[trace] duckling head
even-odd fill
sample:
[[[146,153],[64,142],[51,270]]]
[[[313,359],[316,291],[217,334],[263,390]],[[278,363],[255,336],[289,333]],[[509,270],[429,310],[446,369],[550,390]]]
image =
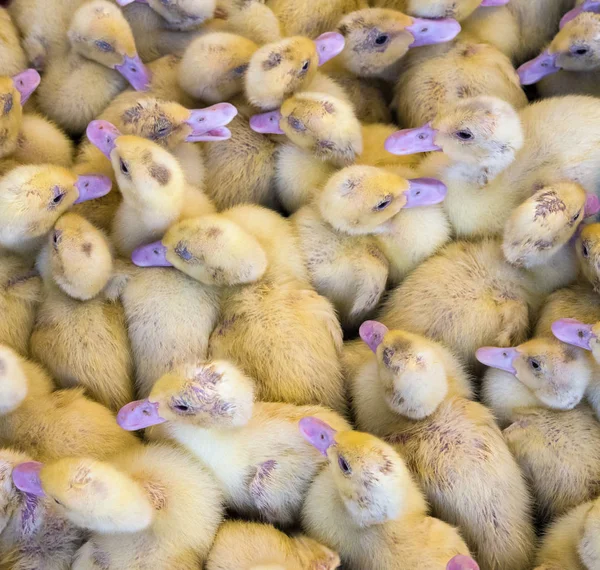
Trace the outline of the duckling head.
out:
[[[387,404],[395,412],[411,419],[420,420],[432,414],[448,394],[448,381],[445,367],[434,347],[422,337],[402,331],[389,331],[385,325],[375,321],[367,321],[361,325],[359,332],[362,339],[376,355],[379,378]]]
[[[600,210],[600,201],[594,194],[587,194],[581,186],[573,182],[567,181],[547,185],[541,189],[515,209],[505,226],[503,244],[504,255],[509,262],[515,266],[529,268],[544,264],[575,236],[584,219],[589,216],[594,215]]]
[[[84,218],[74,213],[66,213],[58,220],[49,236],[47,245],[38,259],[38,267],[43,275],[49,274],[63,292],[73,298],[84,301],[92,298],[99,294],[106,285],[113,274],[113,260],[109,243],[104,234]]]
[[[232,221],[217,214],[182,221],[171,227],[161,241],[137,248],[132,254],[133,263],[141,267],[158,266],[173,266],[189,276],[207,285],[224,286],[233,286],[256,282],[263,276],[267,268],[267,257],[265,251],[255,238]]]
[[[22,358],[11,348],[5,345],[0,345],[0,415],[4,415],[12,412],[18,408],[28,395],[28,379],[22,363]]]
[[[570,410],[580,403],[583,398],[591,376],[590,366],[583,351],[552,338],[535,338],[514,348],[499,348],[485,347],[478,350],[476,354],[477,360],[485,365],[503,370],[512,374],[546,407],[557,410]]]
[[[254,398],[254,382],[231,363],[224,361],[211,361],[178,367],[160,378],[155,384],[147,399],[129,403],[120,410],[117,416],[117,421],[122,428],[131,431],[142,429],[165,422],[193,425],[200,427],[223,429],[240,427],[247,424],[252,414]]]
[[[40,497],[49,497],[55,504],[58,511],[77,526],[99,533],[131,533],[141,531],[149,527],[154,518],[155,510],[147,492],[142,485],[137,483],[108,463],[101,462],[90,458],[66,458],[47,464],[36,462],[27,462],[17,465],[13,470],[13,481],[16,487],[26,493]]]
[[[381,77],[403,57],[410,48],[450,41],[460,32],[461,28],[457,21],[452,19],[425,19],[408,16],[399,11],[376,8],[367,8],[347,14],[339,23],[338,30],[345,38],[345,46],[340,56],[340,60],[346,68],[358,76],[365,77]]]
[[[30,96],[40,83],[40,76],[36,70],[29,69],[12,77],[4,76],[0,77],[0,158],[6,157],[15,151],[18,143],[18,138],[22,122],[22,112],[23,106]]]
[[[600,223],[595,223],[583,227],[576,244],[576,250],[581,270],[586,279],[589,281],[596,292],[600,294]]]
[[[312,153],[318,158],[339,167],[349,166],[363,150],[363,142],[361,126],[350,105],[334,97],[320,93],[302,92],[285,101],[280,110],[254,115],[250,120],[250,127],[255,131],[261,133],[284,134],[297,146]]]
[[[106,195],[111,190],[111,182],[108,177],[97,175],[76,175],[70,170],[54,165],[25,165],[14,168],[0,180],[0,223],[15,229],[12,238],[22,237],[28,239],[42,237],[50,231],[60,216],[74,204]]]
[[[344,49],[344,39],[342,35],[334,32],[327,32],[314,40],[299,36],[288,38],[263,46],[252,55],[246,72],[245,83],[246,96],[251,104],[265,111],[270,111],[282,105],[283,101],[291,96],[296,92],[306,88],[314,78],[317,71],[317,67],[339,54]]]
[[[138,91],[144,91],[149,88],[151,76],[149,71],[145,66],[137,53],[133,34],[127,21],[119,8],[106,0],[95,0],[85,4],[75,12],[68,34],[69,39],[74,50],[84,57],[116,70]]]
[[[591,352],[596,362],[600,363],[600,344],[599,340],[600,332],[600,323],[590,324],[586,324],[578,320],[570,318],[556,320],[552,325],[552,331],[555,337],[561,341]]]
[[[354,431],[338,432],[322,421],[313,417],[305,417],[299,421],[300,431],[305,439],[328,458],[329,470],[340,497],[355,524],[360,527],[367,527],[395,519],[399,517],[408,499],[408,490],[413,484],[411,477],[403,461],[393,449],[381,440],[369,434]]]
[[[487,96],[479,96],[460,101],[452,108],[423,127],[402,130],[390,136],[385,143],[385,148],[393,154],[402,155],[434,151],[442,151],[452,160],[476,167],[486,165],[498,172],[510,164],[514,159],[515,154],[524,144],[522,125],[517,111],[508,103],[498,98]]]
[[[146,4],[151,8],[165,20],[166,27],[174,30],[183,31],[190,30],[198,27],[207,20],[213,17],[216,7],[216,0],[117,0],[117,4],[124,6],[131,4],[135,2],[139,3]]]
[[[600,68],[600,1],[586,2],[574,9],[564,17],[561,29],[546,49],[538,56],[520,66],[517,71],[522,85],[528,85],[536,83],[545,77],[563,70],[579,72],[593,71]]]
[[[445,198],[447,187],[437,179],[423,178],[407,179],[387,170],[371,166],[355,165],[341,170],[332,176],[317,199],[317,206],[324,220],[339,231],[354,235],[382,233],[388,229],[388,221],[404,208],[420,207],[440,203]]]
[[[404,8],[407,14],[418,16],[424,18],[453,18],[459,21],[466,19],[469,16],[479,7],[500,6],[508,4],[509,0],[406,0],[404,4]]]

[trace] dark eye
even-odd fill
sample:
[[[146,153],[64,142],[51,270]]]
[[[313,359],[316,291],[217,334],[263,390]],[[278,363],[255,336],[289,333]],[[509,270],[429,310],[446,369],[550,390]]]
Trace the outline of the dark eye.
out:
[[[473,138],[473,134],[468,130],[462,130],[456,132],[456,137],[462,140],[470,140]]]
[[[189,411],[189,406],[188,406],[184,404],[178,404],[174,406],[175,409],[182,412],[185,412]]]
[[[571,221],[574,222],[578,220],[580,216],[580,212],[579,212],[571,218]]]
[[[289,124],[294,130],[299,131],[305,131],[306,129],[302,121],[293,117],[289,117],[288,122]]]
[[[580,56],[585,55],[589,52],[589,49],[584,47],[580,47],[578,48],[574,48],[572,51],[573,54],[576,55]]]
[[[389,39],[389,35],[385,34],[380,34],[375,40],[375,44],[380,46],[385,44],[387,43]]]
[[[536,371],[540,370],[541,366],[541,364],[536,360],[532,358],[528,360],[531,367],[534,371]]]
[[[588,258],[589,256],[589,250],[587,244],[583,244],[582,249],[582,254],[584,258]]]
[[[345,459],[341,456],[338,459],[338,464],[340,468],[345,475],[349,475],[351,473],[351,469],[349,465]]]
[[[310,60],[306,60],[303,64],[301,70],[304,72],[308,71],[308,70],[310,66]]]
[[[58,205],[63,199],[65,195],[66,194],[58,194],[53,198],[52,202],[54,205]]]
[[[393,197],[389,196],[385,198],[379,203],[374,207],[374,211],[382,211],[386,209],[391,203],[392,202],[392,198]]]
[[[100,50],[104,52],[109,52],[114,51],[112,46],[111,44],[107,42],[102,40],[99,40],[95,42],[96,47]]]
[[[128,167],[125,162],[121,159],[120,160],[120,168],[121,172],[125,175],[129,175],[129,171]]]
[[[53,241],[54,245],[58,245],[60,241],[61,233],[59,230],[55,230],[53,234]]]
[[[53,499],[56,504],[62,506],[62,503],[58,500],[55,498]]]

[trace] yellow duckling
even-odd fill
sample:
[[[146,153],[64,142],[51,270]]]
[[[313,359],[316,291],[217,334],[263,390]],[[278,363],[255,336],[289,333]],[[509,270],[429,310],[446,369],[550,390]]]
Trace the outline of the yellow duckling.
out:
[[[0,28],[3,39],[2,45],[0,47],[0,75],[15,75],[25,70],[28,66],[28,58],[21,44],[21,40],[19,32],[7,10],[0,10]]]

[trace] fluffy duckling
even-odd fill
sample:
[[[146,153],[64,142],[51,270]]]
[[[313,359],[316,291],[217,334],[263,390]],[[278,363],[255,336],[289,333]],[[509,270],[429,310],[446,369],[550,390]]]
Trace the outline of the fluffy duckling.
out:
[[[424,18],[454,18],[459,21],[464,21],[480,7],[501,6],[507,3],[510,0],[374,0],[374,5],[399,10],[404,10],[406,13]]]
[[[504,258],[500,243],[494,240],[485,240],[478,242],[455,242],[448,245],[436,255],[428,259],[407,276],[403,283],[392,292],[377,319],[389,327],[423,335],[446,344],[458,356],[470,364],[475,364],[474,355],[478,347],[487,345],[513,346],[525,340],[532,311],[539,305],[539,296],[521,270],[510,265]]]
[[[0,567],[25,570],[39,568],[50,570],[70,570],[76,552],[84,540],[83,533],[58,513],[54,502],[23,493],[16,488],[12,480],[13,468],[20,464],[32,460],[26,455],[8,448],[0,449],[0,504],[2,508],[2,515],[0,519]]]
[[[0,29],[3,40],[0,49],[0,75],[15,75],[25,70],[28,66],[28,59],[26,54],[21,45],[21,43],[19,31],[13,22],[11,16],[5,8],[0,11]]]
[[[400,71],[399,64],[410,48],[451,41],[460,31],[460,26],[456,20],[448,19],[425,19],[408,16],[399,11],[376,8],[368,8],[347,14],[338,23],[338,30],[345,38],[345,46],[339,57],[339,61],[350,71],[360,77],[374,77],[393,82],[397,79]]]
[[[0,410],[0,440],[3,445],[10,445],[43,460],[50,460],[69,456],[86,455],[103,459],[137,445],[137,439],[119,428],[116,424],[114,415],[105,407],[84,397],[81,389],[53,391],[55,385],[42,367],[26,360],[6,346],[0,348],[0,358],[3,365],[0,380],[0,391],[2,395],[2,406]]]
[[[433,51],[429,48],[413,51],[403,61],[403,69],[396,85],[393,106],[397,114],[399,123],[405,127],[417,127],[433,120],[447,108],[455,105],[465,98],[483,95],[494,96],[507,102],[516,109],[524,108],[528,103],[527,98],[521,87],[519,78],[510,61],[503,53],[487,43],[479,43],[467,37],[460,37],[453,41],[445,44]]]
[[[217,0],[116,0],[118,4],[124,8],[123,12],[131,26],[140,55],[143,61],[153,61],[162,56],[173,54],[181,55],[187,47],[198,35],[198,28],[207,20],[213,17]]]
[[[38,98],[40,109],[49,117],[71,134],[78,135],[84,131],[88,123],[100,114],[115,97],[124,90],[128,81],[135,90],[145,90],[149,88],[150,75],[136,51],[136,47],[130,27],[119,8],[106,0],[94,0],[85,4],[76,11],[67,33],[70,45],[68,53],[61,57],[51,59],[48,63]]]
[[[600,521],[600,498],[578,506],[554,522],[546,532],[537,556],[537,565],[535,570],[550,570],[554,569],[575,570],[592,570],[598,567],[600,563],[600,547],[598,543],[598,537]]]
[[[340,53],[344,47],[344,37],[337,33],[329,32],[323,34],[313,41],[305,37],[297,36],[283,39],[278,42],[265,45],[253,53],[245,74],[245,93],[249,102],[263,111],[270,111],[281,106],[284,101],[298,91],[319,91],[345,98],[343,90],[332,81],[317,71],[317,67],[325,63]]]
[[[290,222],[270,210],[250,205],[235,207],[223,214],[182,221],[171,228],[160,242],[139,248],[133,254],[134,263],[144,266],[171,265],[207,286],[223,293],[219,323],[210,337],[209,358],[230,360],[257,381],[257,399],[293,403],[298,405],[321,404],[343,413],[346,407],[339,360],[342,332],[332,305],[316,293],[308,283],[308,277],[298,242]]]
[[[23,165],[15,168],[0,179],[0,195],[1,213],[0,245],[9,250],[24,254],[34,253],[42,246],[46,236],[61,215],[73,205],[79,203],[106,195],[111,190],[111,182],[107,177],[96,175],[78,176],[71,171],[59,166],[49,165]]]
[[[116,213],[113,223],[112,240],[121,255],[129,257],[135,248],[143,244],[155,241],[163,235],[170,226],[181,219],[196,217],[216,212],[213,205],[200,188],[187,182],[183,170],[174,156],[168,151],[152,141],[135,136],[119,134],[115,126],[104,121],[93,121],[87,128],[88,138],[100,148],[111,161],[115,175],[123,200]]]
[[[448,561],[458,553],[468,555],[468,549],[456,529],[437,519],[427,516],[427,507],[424,497],[412,478],[403,460],[389,445],[369,434],[349,431],[337,431],[317,418],[307,417],[300,420],[300,430],[304,437],[328,458],[328,464],[315,479],[308,492],[303,511],[303,529],[311,537],[339,552],[343,564],[357,570],[389,570],[444,569]]]
[[[214,18],[223,18],[223,29],[239,34],[261,45],[277,41],[282,38],[281,23],[279,19],[264,0],[218,0]],[[211,24],[215,24],[218,20],[213,20]]]
[[[340,561],[339,556],[331,550],[306,536],[300,535],[289,537],[280,531],[269,525],[237,521],[229,521],[220,526],[206,566],[207,570],[230,570],[234,568],[241,570],[276,570],[280,568],[288,570],[334,570],[339,567]]]
[[[258,50],[259,46],[251,40],[236,34],[225,32],[216,32],[201,36],[192,42],[186,50],[179,65],[179,82],[181,86],[187,93],[195,98],[211,103],[229,100],[244,90],[244,78],[252,55]]]
[[[431,179],[407,179],[382,169],[368,166],[352,166],[340,171],[331,178],[313,204],[300,209],[293,217],[312,282],[318,292],[328,298],[335,306],[345,329],[355,329],[377,306],[388,282],[394,284],[449,240],[449,227],[442,209],[433,205],[443,200],[445,192],[444,186]]]
[[[341,429],[349,429],[348,424],[334,412],[317,406],[295,406],[290,404],[254,402],[254,382],[233,365],[225,361],[214,361],[178,367],[157,381],[147,399],[128,404],[118,413],[118,422],[124,429],[135,430],[162,423],[159,433],[153,432],[152,436],[177,442],[209,468],[222,489],[227,507],[246,518],[260,519],[278,525],[291,526],[298,522],[303,501],[311,481],[323,462],[319,455],[298,433],[297,422],[306,415],[314,415]]]
[[[67,213],[59,219],[38,259],[38,266],[45,282],[45,295],[38,312],[30,343],[32,355],[51,372],[61,386],[65,388],[80,386],[95,400],[116,411],[133,397],[133,366],[123,308],[119,303],[107,301],[102,292],[113,275],[113,261],[109,244],[105,236],[85,219],[75,214]]]
[[[519,468],[508,449],[491,413],[484,406],[468,400],[472,394],[469,378],[460,362],[444,347],[423,337],[399,331],[390,331],[380,323],[369,321],[360,327],[361,337],[375,354],[367,356],[349,379],[358,428],[382,437],[397,447],[423,488],[435,514],[453,525],[457,525],[482,569],[512,568],[526,570],[531,567],[531,557],[535,542],[531,513],[532,502]],[[451,484],[447,473],[452,473]]]
[[[59,512],[75,525],[91,532],[90,539],[78,553],[72,569],[81,570],[100,566],[112,570],[128,570],[135,567],[151,567],[163,570],[177,568],[192,570],[202,564],[207,557],[222,517],[221,495],[214,481],[204,468],[184,452],[165,445],[138,446],[114,458],[108,463],[88,457],[73,457],[45,464],[33,462],[22,463],[14,468],[12,477],[17,488],[35,497],[47,497],[57,503]]]

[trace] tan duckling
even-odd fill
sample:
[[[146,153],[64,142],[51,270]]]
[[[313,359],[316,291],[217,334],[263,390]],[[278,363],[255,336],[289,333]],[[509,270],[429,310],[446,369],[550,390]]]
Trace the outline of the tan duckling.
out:
[[[331,550],[306,536],[300,535],[289,537],[280,531],[269,525],[237,521],[227,521],[220,527],[216,537],[206,566],[207,570],[229,570],[233,568],[241,570],[334,570],[339,567],[340,561],[339,556]]]
[[[71,171],[59,166],[49,165],[26,165],[15,168],[0,179],[0,192],[1,216],[0,245],[9,250],[24,254],[34,254],[42,245],[46,236],[60,216],[74,204],[106,195],[111,190],[111,182],[107,177],[96,175],[78,176]]]
[[[40,109],[48,116],[71,134],[78,135],[84,131],[88,123],[99,115],[118,94],[125,89],[128,82],[137,90],[145,90],[149,88],[150,75],[136,51],[136,47],[130,27],[119,8],[106,0],[94,0],[85,4],[76,11],[67,33],[71,49],[64,56],[53,58],[48,62],[38,97]]]
[[[436,255],[426,260],[405,278],[402,284],[392,291],[377,319],[390,328],[399,329],[426,336],[445,344],[466,363],[475,364],[474,356],[476,349],[483,345],[513,346],[524,341],[527,335],[531,315],[541,301],[531,282],[521,270],[510,265],[504,258],[500,242],[493,240],[484,240],[480,242],[455,242],[448,245]]]
[[[103,292],[113,275],[113,261],[110,247],[105,235],[77,214],[67,213],[58,220],[45,248],[38,259],[38,267],[45,281],[45,295],[38,312],[30,343],[32,355],[50,371],[61,387],[66,388],[81,386],[91,398],[116,411],[133,397],[133,365],[123,307],[117,302],[108,301]]]
[[[390,331],[380,323],[369,321],[360,326],[360,336],[375,354],[365,354],[360,366],[348,371],[351,392],[358,428],[382,437],[396,447],[423,488],[435,515],[449,523],[457,526],[483,569],[510,568],[528,570],[535,541],[531,515],[532,503],[525,482],[489,410],[480,404],[469,401],[472,395],[470,379],[460,361],[441,345],[419,336],[400,331]]]
[[[552,570],[556,569],[573,570],[593,570],[600,565],[600,547],[599,543],[600,521],[600,499],[596,499],[578,506],[554,522],[551,527],[547,529],[537,556],[537,565],[535,570]]]
[[[73,565],[74,570],[96,567],[100,564],[110,570],[128,570],[136,566],[168,570],[175,568],[191,570],[202,564],[207,557],[222,517],[221,495],[214,480],[203,467],[184,452],[169,446],[155,445],[139,446],[114,458],[108,463],[88,457],[73,457],[44,464],[33,462],[22,463],[13,469],[13,480],[18,488],[31,495],[49,498],[57,503],[59,512],[79,528],[90,531],[90,539],[80,550]]]
[[[134,263],[143,266],[171,265],[223,295],[219,323],[210,337],[209,358],[230,360],[257,381],[257,400],[294,403],[298,405],[321,404],[343,413],[346,406],[339,361],[342,333],[333,306],[310,287],[302,255],[291,223],[272,211],[252,205],[236,207],[222,214],[182,221],[171,228],[160,242],[139,248],[133,254]]]
[[[213,20],[209,25],[219,22],[223,24],[223,29],[245,37],[260,45],[278,41],[282,38],[282,32],[280,20],[264,0],[218,0],[214,18],[224,18],[224,20]]]
[[[138,440],[130,434],[126,433],[116,425],[115,416],[105,407],[84,397],[82,389],[63,390],[52,392],[54,388],[53,382],[42,367],[21,357],[9,347],[0,347],[0,357],[4,366],[0,381],[0,390],[2,394],[2,405],[0,409],[0,440],[3,445],[9,445],[43,460],[51,460],[63,457],[83,455],[104,459],[137,445]]]
[[[25,70],[28,66],[28,58],[21,44],[19,31],[13,22],[9,13],[5,8],[0,11],[0,29],[2,32],[3,41],[0,50],[0,75],[15,75]]]
[[[4,447],[0,452],[0,503],[2,510],[0,521],[0,567],[25,570],[37,568],[51,570],[70,570],[76,552],[84,540],[84,534],[57,512],[55,503],[48,499],[43,499],[23,493],[16,488],[12,480],[13,467],[32,460],[26,454]]]
[[[178,367],[157,381],[147,399],[128,404],[118,413],[118,422],[124,429],[135,430],[160,424],[159,432],[153,431],[151,437],[172,441],[182,446],[209,468],[222,490],[227,508],[246,518],[253,518],[284,526],[298,524],[300,512],[308,487],[323,461],[313,447],[307,444],[298,432],[297,423],[305,415],[314,415],[342,429],[350,429],[345,420],[330,410],[316,406],[295,406],[290,404],[254,402],[254,382],[233,365],[225,361],[211,361]]]
[[[427,516],[427,507],[424,496],[412,478],[404,461],[389,445],[369,434],[336,430],[316,418],[307,417],[300,421],[300,429],[306,439],[328,458],[328,464],[315,479],[308,492],[303,511],[303,530],[312,538],[339,552],[343,564],[357,570],[414,570],[419,569],[444,570],[449,560],[458,553],[468,555],[468,549],[456,529],[437,519]]]

